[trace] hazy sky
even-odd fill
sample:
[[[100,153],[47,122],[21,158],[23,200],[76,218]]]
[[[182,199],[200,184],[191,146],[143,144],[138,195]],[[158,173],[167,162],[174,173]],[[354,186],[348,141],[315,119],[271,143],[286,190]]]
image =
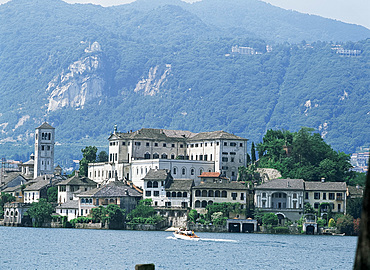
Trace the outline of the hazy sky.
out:
[[[328,18],[339,20],[344,22],[362,25],[370,29],[370,0],[262,0],[264,1],[283,8],[296,10],[303,13],[313,14]],[[116,5],[132,2],[135,0],[64,0],[65,2],[72,3],[90,3],[99,4],[103,6]],[[0,0],[0,4],[10,1],[8,0]],[[193,2],[197,0],[186,0],[186,2]]]

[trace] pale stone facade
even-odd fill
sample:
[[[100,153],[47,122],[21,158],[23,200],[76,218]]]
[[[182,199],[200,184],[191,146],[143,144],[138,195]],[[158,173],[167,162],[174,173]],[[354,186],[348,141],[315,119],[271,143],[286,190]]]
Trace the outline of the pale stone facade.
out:
[[[34,178],[35,178],[41,175],[50,174],[54,174],[54,155],[55,133],[55,128],[49,125],[49,124],[45,122],[35,130],[35,149],[34,172]]]
[[[226,132],[222,131],[194,133],[187,131],[156,129],[148,129],[144,128],[134,132],[120,133],[115,130],[113,134],[109,137],[109,160],[105,163],[89,163],[88,176],[96,182],[112,181],[114,179],[121,179],[132,180],[135,185],[143,188],[143,183],[141,179],[145,176],[145,170],[154,169],[166,169],[170,170],[175,178],[193,179],[199,183],[199,175],[204,171],[216,171],[221,173],[232,180],[237,180],[238,166],[246,166],[247,158],[247,139],[242,138]]]

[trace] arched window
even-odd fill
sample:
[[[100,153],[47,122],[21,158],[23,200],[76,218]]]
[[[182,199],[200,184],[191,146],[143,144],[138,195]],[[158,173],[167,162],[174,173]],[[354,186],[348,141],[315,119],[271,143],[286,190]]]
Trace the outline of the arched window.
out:
[[[85,199],[83,197],[81,200],[82,205],[83,204],[85,203]]]
[[[171,196],[172,194],[172,197],[176,197],[176,192],[172,192]]]
[[[221,193],[221,197],[226,198],[227,196],[227,192],[226,191],[222,191]]]
[[[153,186],[152,182],[150,181],[148,181],[147,184],[147,188],[152,188]]]
[[[266,198],[266,193],[262,193],[262,198]],[[273,193],[273,195],[274,195],[274,194]]]
[[[182,175],[185,175],[186,173],[186,168],[182,168]]]
[[[187,197],[187,192],[183,192],[183,197],[187,198],[185,197]]]
[[[200,168],[199,173],[200,171],[199,175],[201,175],[203,172],[203,168]]]
[[[203,190],[202,193],[202,197],[207,197],[208,192],[206,191],[208,190]]]
[[[167,159],[168,157],[166,153],[164,153],[161,155],[161,159]]]
[[[297,199],[297,194],[295,192],[293,195],[293,199]]]
[[[194,175],[195,171],[194,168],[191,168],[191,175]]]
[[[195,208],[200,208],[200,202],[201,201],[197,200],[195,202]]]
[[[150,152],[149,154],[148,152],[144,154],[144,159],[150,159]]]
[[[209,190],[208,193],[208,197],[214,197],[214,191],[213,190]]]
[[[166,197],[171,197],[171,192],[167,191],[166,193]]]
[[[215,197],[220,197],[220,192],[221,191],[217,190],[215,192]]]
[[[153,188],[158,188],[158,182],[157,181],[153,181]]]
[[[182,197],[182,192],[177,192],[177,197]]]
[[[177,173],[177,168],[175,166],[173,169],[173,174],[176,175]]]
[[[213,203],[213,201],[208,201],[208,205],[212,205]]]
[[[201,193],[200,190],[196,190],[195,193],[195,197],[200,197]]]
[[[153,159],[159,159],[159,154],[158,153],[154,153],[153,155]]]
[[[207,201],[203,200],[201,204],[201,206],[202,208],[206,208],[207,204]]]
[[[114,199],[110,199],[109,202],[111,204],[113,204],[115,202]]]

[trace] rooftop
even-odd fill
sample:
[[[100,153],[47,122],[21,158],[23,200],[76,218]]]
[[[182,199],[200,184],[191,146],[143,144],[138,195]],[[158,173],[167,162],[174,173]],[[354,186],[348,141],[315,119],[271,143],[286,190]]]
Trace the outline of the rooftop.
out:
[[[167,179],[168,176],[170,176],[169,172],[167,170],[161,169],[150,169],[143,179],[144,180],[163,180]]]
[[[321,191],[346,191],[347,189],[346,183],[344,182],[307,182],[306,180],[305,185],[305,190],[310,191],[320,190]]]
[[[302,179],[275,179],[264,183],[260,185],[255,187],[255,189],[262,189],[291,190],[304,190],[304,180]]]
[[[194,185],[194,181],[191,179],[174,179],[171,183],[169,187],[165,189],[167,190],[165,191],[190,191],[192,186]]]
[[[81,197],[93,197],[97,198],[122,197],[130,196],[131,197],[140,197],[143,195],[135,189],[122,182],[116,181],[112,182],[110,182],[110,183],[99,188],[97,188],[84,192],[82,192],[76,196]]]

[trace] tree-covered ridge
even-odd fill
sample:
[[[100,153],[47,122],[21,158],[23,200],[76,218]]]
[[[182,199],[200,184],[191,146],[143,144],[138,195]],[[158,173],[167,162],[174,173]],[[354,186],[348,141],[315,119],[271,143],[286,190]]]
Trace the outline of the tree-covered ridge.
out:
[[[3,98],[0,104],[0,150],[7,156],[24,151],[23,162],[32,151],[34,128],[45,119],[57,129],[57,161],[80,158],[80,150],[88,145],[107,146],[106,139],[116,123],[122,131],[145,127],[179,129],[197,132],[204,131],[225,130],[258,142],[268,128],[298,131],[301,126],[308,126],[316,129],[334,148],[348,153],[369,142],[368,100],[369,96],[369,40],[341,43],[343,48],[361,50],[361,54],[356,57],[344,57],[335,53],[330,42],[279,44],[259,38],[257,34],[244,30],[240,24],[232,32],[228,26],[220,27],[200,11],[211,1],[190,5],[182,2],[150,1],[151,5],[144,1],[122,6],[106,8],[90,5],[70,5],[58,0],[40,0],[36,1],[14,0],[0,7],[0,63],[0,91]],[[95,41],[101,45],[102,51],[97,53],[102,68],[97,70],[104,83],[102,95],[90,101],[81,109],[67,107],[54,111],[47,111],[50,93],[46,90],[55,77],[60,78],[72,64],[91,55],[84,50]],[[153,97],[134,90],[139,81],[148,78],[148,72],[157,67],[157,77],[163,76],[165,69],[169,71],[163,83]],[[236,45],[251,47],[263,53],[256,55],[231,54],[231,48]],[[272,45],[272,52],[266,52],[266,45]],[[302,39],[310,40],[303,30]],[[235,0],[235,8],[243,3]],[[251,25],[255,24],[254,17],[250,17]],[[92,74],[85,72],[86,79]],[[250,8],[254,1],[248,1]]]

